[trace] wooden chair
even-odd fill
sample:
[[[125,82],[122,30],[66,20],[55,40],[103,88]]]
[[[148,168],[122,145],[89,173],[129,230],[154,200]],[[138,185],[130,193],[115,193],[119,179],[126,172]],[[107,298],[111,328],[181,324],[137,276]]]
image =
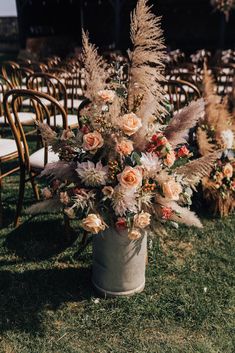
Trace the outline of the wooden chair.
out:
[[[64,129],[68,129],[66,113],[63,107],[59,104],[57,100],[47,94],[31,90],[14,89],[7,92],[3,101],[5,113],[16,143],[17,149],[20,175],[19,192],[15,220],[15,226],[19,225],[19,219],[21,212],[23,203],[25,186],[26,182],[30,181],[32,185],[34,194],[36,199],[39,200],[39,195],[36,183],[35,182],[35,178],[43,169],[46,163],[58,161],[58,156],[47,148],[49,147],[45,145],[43,147],[31,154],[29,153],[28,137],[25,133],[17,112],[20,100],[27,98],[31,100],[35,109],[35,113],[37,118],[36,122],[42,122],[50,119],[50,113],[48,107],[42,102],[47,99],[57,112],[61,115]]]
[[[40,91],[49,95],[58,101],[63,107],[66,112],[67,116],[67,122],[69,127],[73,129],[78,127],[78,123],[77,114],[68,114],[68,110],[67,105],[68,97],[65,84],[56,76],[49,73],[35,73],[27,78],[27,85],[28,89],[31,89],[40,92]],[[56,126],[63,127],[63,120],[61,114],[56,114],[50,107],[51,115],[47,121],[48,125],[55,128]],[[48,104],[48,103],[45,102],[43,103]]]
[[[201,96],[199,89],[196,86],[189,82],[181,80],[170,80],[164,83],[163,83],[166,93],[167,91],[166,99],[170,104],[174,112],[176,111],[180,111],[184,106],[189,104],[192,100],[200,98]]]
[[[14,74],[15,69],[20,67],[19,64],[13,61],[6,61],[2,63],[1,71],[4,78],[11,82],[12,82],[12,78]]]

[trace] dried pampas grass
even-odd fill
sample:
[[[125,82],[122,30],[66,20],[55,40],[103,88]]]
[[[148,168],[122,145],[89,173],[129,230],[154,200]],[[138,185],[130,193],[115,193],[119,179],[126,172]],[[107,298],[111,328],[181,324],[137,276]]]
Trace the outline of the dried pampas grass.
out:
[[[90,99],[91,101],[95,101],[97,96],[97,92],[105,89],[105,86],[108,75],[105,62],[102,57],[98,54],[97,50],[94,45],[90,44],[88,34],[83,31],[82,36],[83,49],[82,56],[82,60],[84,65],[85,75],[84,80],[85,78],[86,90],[86,97]]]
[[[177,145],[187,143],[186,139],[188,135],[189,129],[195,126],[199,119],[203,117],[204,113],[204,101],[201,97],[201,99],[192,102],[173,117],[166,129],[165,128],[164,134],[173,147],[176,147]]]
[[[166,112],[164,105],[165,99],[165,93],[162,87],[161,82],[165,80],[163,75],[165,54],[164,52],[165,48],[163,37],[163,33],[160,27],[160,17],[156,17],[152,12],[147,0],[139,0],[136,7],[131,17],[131,38],[133,46],[133,50],[129,52],[130,66],[129,73],[128,96],[128,110],[131,111],[135,110],[135,103],[137,98],[142,99],[137,114],[142,120],[142,127],[139,131],[136,137],[136,143],[141,142],[140,138],[142,142],[148,128],[149,120],[153,114],[159,117]]]
[[[211,153],[212,153],[215,148],[215,147],[211,142],[208,137],[207,131],[202,129],[200,126],[197,130],[196,135],[197,142],[199,150],[199,152],[201,156],[205,156]]]

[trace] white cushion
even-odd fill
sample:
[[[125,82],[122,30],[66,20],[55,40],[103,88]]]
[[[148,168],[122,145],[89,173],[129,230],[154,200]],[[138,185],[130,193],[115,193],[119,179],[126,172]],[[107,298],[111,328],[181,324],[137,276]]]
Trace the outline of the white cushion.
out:
[[[60,115],[51,116],[50,119],[50,126],[56,127],[55,126],[63,127],[63,122],[62,115],[58,114]],[[68,125],[69,127],[74,126],[78,126],[78,120],[77,115],[68,114],[67,117]],[[44,122],[47,122],[46,118]]]
[[[67,102],[67,108],[69,109],[73,108],[78,109],[80,105],[82,102],[82,100],[76,99],[68,99]],[[64,100],[62,100],[60,101],[59,102],[63,107],[64,105]]]
[[[35,113],[29,112],[18,112],[18,116],[20,121],[22,125],[34,125],[34,121],[36,120],[36,116]],[[7,119],[4,118],[4,116],[1,116],[0,119],[0,124],[3,124],[8,123]],[[12,113],[12,117],[14,118],[14,116]]]
[[[25,99],[24,101],[23,99],[22,105],[24,106],[28,106],[32,105],[32,100],[30,99]],[[40,98],[41,102],[46,106],[48,106],[52,103],[50,101],[44,98]]]
[[[0,158],[1,158],[10,154],[17,152],[17,148],[15,140],[2,138],[0,140]]]
[[[41,149],[35,152],[32,155],[31,154],[29,159],[31,168],[36,169],[44,169],[44,148]],[[53,163],[59,161],[59,159],[58,155],[53,152],[49,150],[48,153],[48,163]]]

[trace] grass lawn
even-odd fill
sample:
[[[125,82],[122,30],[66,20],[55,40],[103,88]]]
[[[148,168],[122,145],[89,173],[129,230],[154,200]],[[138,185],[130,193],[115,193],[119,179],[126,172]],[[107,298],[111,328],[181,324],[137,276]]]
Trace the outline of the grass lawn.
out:
[[[149,241],[149,263],[147,267],[147,279],[146,288],[143,293],[129,298],[107,299],[98,299],[90,284],[91,262],[91,247],[78,260],[74,255],[79,245],[76,241],[69,246],[63,241],[62,217],[58,215],[38,216],[32,219],[25,216],[21,227],[13,229],[9,222],[13,219],[17,190],[17,176],[4,180],[4,190],[5,226],[0,233],[0,353],[162,353],[235,353],[235,216],[222,220],[213,220],[202,218],[205,230],[195,230],[180,226],[179,230],[167,228],[165,233]],[[25,206],[32,202],[32,192],[28,185]]]

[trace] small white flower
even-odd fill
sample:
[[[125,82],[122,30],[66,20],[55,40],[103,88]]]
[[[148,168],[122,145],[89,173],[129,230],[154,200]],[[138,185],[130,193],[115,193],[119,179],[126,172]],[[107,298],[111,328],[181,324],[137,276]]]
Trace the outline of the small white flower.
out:
[[[142,153],[140,160],[141,164],[144,169],[144,174],[149,176],[150,177],[155,175],[160,169],[161,165],[158,157],[152,153],[148,153]]]
[[[207,287],[204,287],[203,289],[204,293],[207,293]]]
[[[87,186],[96,186],[105,185],[106,183],[107,178],[108,174],[108,168],[103,166],[101,162],[99,162],[95,165],[93,162],[89,161],[81,163],[78,163],[76,171],[84,184]]]
[[[234,136],[232,131],[228,129],[229,130],[225,130],[221,132],[221,137],[224,144],[227,149],[232,149],[234,140]]]

